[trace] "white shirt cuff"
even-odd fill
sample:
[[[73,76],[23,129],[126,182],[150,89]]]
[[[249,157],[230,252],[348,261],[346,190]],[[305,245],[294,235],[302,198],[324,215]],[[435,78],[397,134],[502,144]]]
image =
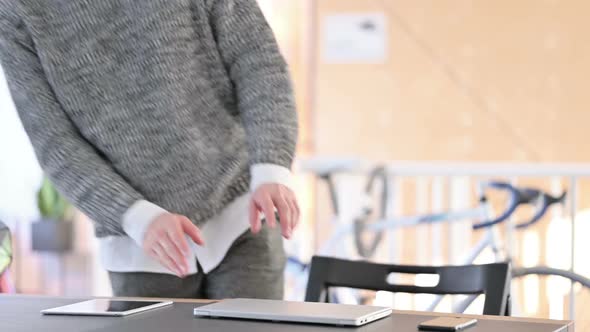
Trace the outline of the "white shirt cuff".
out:
[[[155,218],[168,211],[150,202],[143,200],[136,201],[123,215],[123,228],[126,233],[130,237],[141,247],[143,247],[143,240],[148,227]]]
[[[251,178],[250,189],[253,193],[260,185],[273,183],[276,184],[280,184],[284,185],[292,190],[292,177],[291,172],[288,168],[281,166],[273,164],[256,164],[251,166]]]

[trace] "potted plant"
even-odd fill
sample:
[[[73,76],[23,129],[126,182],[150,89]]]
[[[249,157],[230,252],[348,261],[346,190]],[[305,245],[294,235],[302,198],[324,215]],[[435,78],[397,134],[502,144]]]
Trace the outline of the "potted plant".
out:
[[[34,251],[65,252],[72,250],[73,238],[73,208],[57,190],[46,176],[44,177],[40,188],[37,194],[37,203],[41,219],[32,224],[32,246]]]

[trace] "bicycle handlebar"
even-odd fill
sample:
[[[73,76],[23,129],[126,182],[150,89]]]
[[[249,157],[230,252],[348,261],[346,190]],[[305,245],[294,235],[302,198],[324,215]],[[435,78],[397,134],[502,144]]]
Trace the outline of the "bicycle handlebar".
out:
[[[486,185],[492,188],[505,190],[510,193],[510,201],[506,210],[506,211],[496,218],[492,220],[479,223],[472,226],[474,230],[493,226],[503,222],[511,216],[520,205],[537,203],[540,207],[536,211],[529,221],[520,223],[515,226],[518,229],[526,228],[538,222],[545,214],[550,206],[557,203],[564,203],[567,192],[562,193],[559,197],[555,197],[537,189],[527,188],[520,189],[515,187],[508,183],[502,182],[491,182]]]
[[[523,229],[531,226],[537,223],[545,214],[551,205],[559,203],[560,204],[564,204],[567,194],[565,190],[560,196],[556,197],[547,194],[541,191],[539,198],[541,202],[541,206],[529,221],[520,223],[515,225],[515,229]]]
[[[516,188],[509,183],[501,182],[490,182],[486,185],[491,188],[503,190],[510,192],[510,200],[507,208],[501,215],[494,219],[475,224],[471,227],[475,230],[490,227],[495,225],[501,223],[510,217],[515,211],[519,205],[530,197],[525,195]]]

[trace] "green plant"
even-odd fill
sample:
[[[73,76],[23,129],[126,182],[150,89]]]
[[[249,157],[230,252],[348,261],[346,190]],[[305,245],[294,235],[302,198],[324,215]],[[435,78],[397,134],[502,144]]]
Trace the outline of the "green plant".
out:
[[[47,177],[44,176],[42,182],[41,186],[37,194],[37,203],[41,217],[47,219],[58,221],[67,221],[71,219],[73,211],[71,204],[61,195]]]
[[[12,261],[13,254],[13,250],[10,231],[6,225],[0,220],[0,275],[6,270]]]

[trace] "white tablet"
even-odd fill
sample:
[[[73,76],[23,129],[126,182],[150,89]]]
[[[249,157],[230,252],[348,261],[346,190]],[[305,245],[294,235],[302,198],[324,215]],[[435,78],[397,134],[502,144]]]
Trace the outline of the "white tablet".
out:
[[[125,316],[169,305],[170,305],[174,302],[168,301],[137,301],[101,299],[96,299],[43,310],[40,312],[45,315],[69,315],[92,316]]]

